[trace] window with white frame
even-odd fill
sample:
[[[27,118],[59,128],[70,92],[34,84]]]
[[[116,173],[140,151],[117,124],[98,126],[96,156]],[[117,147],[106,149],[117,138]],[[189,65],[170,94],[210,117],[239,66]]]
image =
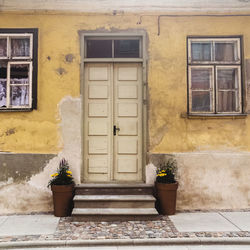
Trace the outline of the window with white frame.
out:
[[[190,114],[233,114],[242,113],[241,72],[242,68],[241,63],[241,44],[240,37],[222,38],[193,38],[188,38],[188,106]]]
[[[0,29],[0,110],[30,110],[36,107],[36,75],[37,69],[36,56],[37,48],[34,50],[34,36],[37,42],[37,29],[31,29],[23,30],[15,29],[6,30],[4,29]]]

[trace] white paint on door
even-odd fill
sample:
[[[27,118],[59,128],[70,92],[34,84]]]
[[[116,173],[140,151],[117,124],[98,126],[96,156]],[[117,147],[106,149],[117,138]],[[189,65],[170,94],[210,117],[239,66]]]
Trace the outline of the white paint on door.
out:
[[[141,64],[137,63],[89,63],[85,65],[85,85],[84,108],[84,180],[88,182],[138,182],[142,181],[142,71]],[[117,129],[114,136],[114,125]]]

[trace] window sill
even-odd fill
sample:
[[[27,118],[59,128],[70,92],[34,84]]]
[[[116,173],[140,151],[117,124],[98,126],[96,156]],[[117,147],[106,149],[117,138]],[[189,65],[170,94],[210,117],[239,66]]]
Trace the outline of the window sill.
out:
[[[0,113],[3,112],[30,112],[34,110],[32,108],[20,109],[22,108],[18,109],[1,109],[0,107]]]
[[[247,116],[247,114],[193,114],[181,113],[181,118],[196,119],[245,119]]]

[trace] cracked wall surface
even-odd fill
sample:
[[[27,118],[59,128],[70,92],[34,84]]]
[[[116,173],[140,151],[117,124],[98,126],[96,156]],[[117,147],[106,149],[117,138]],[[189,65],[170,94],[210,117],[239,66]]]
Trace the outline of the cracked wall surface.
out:
[[[38,13],[19,13],[0,12],[1,28],[20,28],[35,27],[39,29],[38,46],[38,109],[31,112],[0,112],[0,169],[3,173],[0,178],[0,199],[5,202],[0,203],[0,212],[5,213],[44,211],[51,211],[51,193],[47,186],[50,176],[57,168],[61,158],[68,160],[76,182],[80,182],[82,162],[81,127],[81,90],[80,79],[81,75],[80,40],[79,31],[104,32],[135,32],[140,29],[147,33],[147,44],[148,59],[147,63],[148,103],[148,155],[161,155],[158,160],[172,154],[178,160],[180,187],[178,193],[178,209],[237,208],[249,207],[249,163],[250,141],[250,120],[248,116],[238,119],[231,118],[201,119],[190,119],[181,115],[187,111],[187,73],[186,37],[194,35],[205,36],[222,36],[243,35],[244,60],[246,64],[243,73],[246,77],[244,105],[249,112],[249,85],[250,33],[249,29],[250,17],[227,17],[223,18],[209,17],[162,17],[158,23],[158,12],[149,15],[122,13],[90,14],[78,13],[74,15],[66,13]],[[145,171],[147,183],[154,183],[157,160],[152,160],[151,156]],[[216,184],[219,184],[219,191],[216,191]]]

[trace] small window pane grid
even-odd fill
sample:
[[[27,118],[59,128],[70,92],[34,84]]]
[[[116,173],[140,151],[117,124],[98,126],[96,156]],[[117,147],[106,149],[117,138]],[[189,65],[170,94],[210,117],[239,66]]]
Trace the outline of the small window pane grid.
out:
[[[108,38],[97,37],[93,38],[87,38],[86,40],[85,53],[86,58],[140,58],[142,57],[141,48],[141,39],[139,38],[123,38],[125,39],[117,38]]]
[[[238,114],[242,113],[241,72],[242,67],[241,62],[241,47],[240,49],[241,42],[239,37],[234,37],[230,38],[188,38],[188,108],[188,114]]]
[[[33,34],[24,33],[3,33],[2,34],[0,30],[0,110],[26,110],[32,108],[32,83],[33,61]]]

